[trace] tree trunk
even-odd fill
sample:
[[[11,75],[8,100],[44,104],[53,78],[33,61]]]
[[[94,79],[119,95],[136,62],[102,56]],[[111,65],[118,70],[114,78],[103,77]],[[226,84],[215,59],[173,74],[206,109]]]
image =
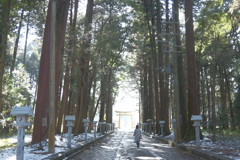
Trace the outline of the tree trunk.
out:
[[[69,42],[69,53],[67,59],[66,68],[65,73],[63,90],[61,107],[62,109],[62,118],[61,117],[60,113],[58,118],[59,122],[57,125],[57,133],[59,132],[62,124],[63,124],[63,133],[66,133],[67,131],[66,123],[68,123],[63,119],[63,123],[61,123],[61,119],[64,118],[67,115],[71,115],[73,114],[71,111],[68,100],[69,98],[69,102],[71,100],[69,96],[70,90],[69,92],[70,86],[70,71],[72,68],[72,59],[73,61],[72,55],[75,53],[76,49],[76,24],[77,18],[78,4],[78,0],[75,0],[74,10],[74,14],[72,17],[72,12],[71,12],[70,17],[70,29],[71,27]],[[71,5],[71,11],[72,11],[73,7],[72,2]]]
[[[211,125],[213,125],[209,122],[211,122],[211,96],[210,87],[209,83],[210,83],[208,79],[206,79],[206,85],[207,99],[207,112],[208,110],[207,115],[208,115],[207,120],[207,126],[210,130],[211,129]],[[208,74],[207,71],[206,72],[205,70],[206,74]]]
[[[222,125],[222,129],[227,129],[228,127],[228,114],[227,107],[226,86],[226,81],[223,71],[224,73],[224,68],[223,68],[219,66],[218,69],[219,67],[219,77],[220,93],[220,100],[221,108],[220,117]]]
[[[195,139],[195,129],[193,126],[193,121],[191,121],[191,116],[194,115],[199,115],[200,113],[199,104],[198,99],[199,101],[198,94],[199,94],[198,89],[196,66],[195,50],[194,45],[195,45],[194,40],[193,20],[193,16],[192,12],[193,6],[193,1],[191,0],[185,0],[185,15],[186,39],[186,43],[187,63],[187,71],[188,79],[187,77],[188,85],[188,105],[187,128],[188,132],[187,130],[185,137],[186,140],[191,140]]]
[[[202,106],[202,116],[204,124],[203,125],[203,129],[207,129],[207,125],[206,124],[207,120],[206,113],[206,101],[207,103],[206,94],[206,87],[205,76],[206,78],[205,73],[203,67],[199,68],[202,70],[200,70],[201,74],[200,72],[201,78],[200,77],[201,87],[201,94],[202,100],[201,98]]]
[[[95,115],[94,113],[95,105],[96,96],[95,98],[96,94],[97,80],[96,78],[97,70],[96,64],[93,64],[93,68],[92,79],[93,86],[92,84],[93,87],[91,88],[93,89],[91,99],[89,106],[89,116],[91,123],[94,119]]]
[[[17,35],[15,42],[14,48],[12,61],[10,73],[10,74],[12,78],[12,73],[15,67],[15,65],[17,54],[18,47],[20,35],[21,29],[22,27],[22,23],[23,19],[24,9],[22,9],[21,16],[19,22],[18,30]]]
[[[108,84],[107,89],[108,87],[107,94],[107,98],[106,113],[106,122],[108,123],[112,123],[112,110],[113,112],[112,107],[112,69],[110,68],[109,70],[107,82]]]
[[[100,109],[99,122],[103,122],[105,120],[104,117],[105,117],[106,103],[107,98],[105,97],[107,96],[106,89],[107,88],[106,84],[107,86],[106,81],[106,74],[104,74],[102,75],[101,86],[101,92],[100,90],[101,98]]]
[[[160,95],[159,92],[159,88],[162,89],[163,89],[162,82],[163,78],[160,76],[163,76],[162,70],[161,69],[163,64],[163,60],[162,44],[161,29],[162,31],[161,24],[161,17],[160,6],[160,2],[158,1],[156,1],[157,5],[157,37],[158,55],[157,57],[157,52],[154,58],[155,59],[154,66],[155,70],[154,73],[155,87],[154,85],[155,91],[155,98],[156,118],[156,132],[157,134],[161,134],[159,122],[160,120],[164,120],[163,114],[162,111],[162,103],[164,99],[161,99],[162,97],[163,90],[160,90]],[[166,126],[169,124],[164,125]],[[156,73],[159,72],[158,74]],[[161,106],[160,104],[161,102]],[[169,127],[165,127],[167,128]],[[167,95],[166,96],[167,98]]]
[[[230,81],[229,80],[228,73],[226,72],[228,72],[226,68],[225,69],[224,74],[226,81],[226,91],[228,99],[230,114],[230,123],[232,128],[235,129],[234,120],[235,122],[233,111],[233,107],[231,95]]]
[[[169,107],[170,103],[169,92],[169,73],[165,71],[164,74],[164,89],[163,93],[164,97],[163,99],[164,115],[164,119],[165,123],[164,130],[165,131],[164,135],[168,135],[172,132],[170,132],[169,117]],[[165,1],[166,9],[166,37],[165,35],[166,41],[166,50],[167,52],[165,54],[165,67],[166,67],[170,66],[169,61],[170,47],[169,49],[170,36],[169,38],[170,30],[170,23],[167,22],[170,22],[169,17],[170,12],[169,7],[169,0],[167,0]]]
[[[26,31],[25,42],[24,49],[23,60],[23,64],[26,65],[26,58],[27,46],[28,40],[29,26],[30,12],[29,12],[27,16],[27,26]]]
[[[142,111],[143,109],[143,123],[146,123],[146,121],[148,117],[149,112],[148,111],[149,101],[148,97],[149,93],[148,80],[148,74],[147,59],[145,56],[144,58],[143,62],[144,60],[143,76],[143,90],[142,97],[143,107]]]
[[[175,113],[177,118],[178,116],[180,121],[178,125],[180,125],[180,130],[181,134],[177,136],[180,136],[180,138],[184,138],[185,133],[186,135],[187,117],[187,112],[186,93],[186,85],[185,81],[186,81],[185,76],[183,60],[183,56],[181,46],[180,34],[179,15],[179,1],[177,0],[175,0],[173,5],[174,11],[173,9],[174,21],[174,29],[175,29],[174,33],[176,34],[175,39],[176,42],[175,43],[176,47],[174,55],[175,58],[173,59],[177,59],[172,63],[176,63],[177,69],[174,70],[177,72],[177,81],[174,81],[174,86],[178,87],[179,88],[175,91],[179,93],[174,94],[179,97],[175,98],[179,100],[179,101],[180,102],[176,101],[176,108],[179,104],[179,113]]]
[[[9,19],[11,7],[11,1],[3,1],[1,6],[1,18],[0,25],[5,27],[0,27],[0,62],[0,113],[2,113],[4,107],[3,104],[3,84],[3,77],[5,65],[6,56],[7,42],[8,38],[7,38],[9,31],[10,26],[9,21],[11,19]]]
[[[80,61],[80,86],[79,91],[80,89],[78,102],[77,106],[80,110],[79,113],[75,113],[79,115],[80,116],[75,118],[77,118],[75,128],[75,135],[84,131],[84,128],[82,120],[85,118],[87,118],[87,108],[88,108],[87,104],[89,96],[87,93],[88,93],[88,81],[89,63],[90,53],[91,39],[92,33],[91,35],[92,27],[93,7],[94,6],[93,1],[94,0],[88,0],[87,8],[86,12],[85,23],[84,33],[82,38],[81,47],[81,53],[79,63]]]
[[[215,99],[215,93],[216,77],[216,69],[215,64],[212,63],[211,69],[210,73],[211,71],[211,79],[210,83],[211,93],[212,109],[212,129],[211,127],[213,135],[212,136],[212,141],[215,142],[216,140],[216,111],[215,104],[216,106]]]
[[[50,63],[49,59],[50,47],[50,38],[51,18],[50,20],[51,14],[51,0],[49,3],[46,23],[45,26],[44,36],[42,49],[42,53],[40,63],[39,77],[38,86],[38,94],[36,103],[36,107],[34,121],[34,125],[32,143],[37,143],[46,139],[47,137],[48,126],[44,126],[43,125],[42,121],[44,117],[46,120],[49,116],[48,110],[49,104],[49,71]],[[57,8],[56,31],[56,50],[55,48],[56,54],[56,60],[55,64],[56,68],[55,77],[55,100],[56,100],[55,104],[55,109],[57,112],[58,104],[58,99],[59,95],[58,95],[60,75],[60,65],[61,67],[63,53],[65,36],[67,17],[68,13],[69,1],[71,0],[58,0],[56,6],[57,4]]]
[[[154,57],[156,53],[155,33],[154,27],[154,16],[152,12],[153,12],[153,4],[152,0],[150,1],[148,1],[144,0],[144,4],[146,16],[146,18],[148,29],[149,36],[150,40],[150,48],[147,54],[149,55],[148,57],[150,58],[148,59],[149,65],[149,77],[148,81],[149,91],[149,95],[148,100],[149,98],[148,112],[147,119],[155,119],[154,109],[155,103],[154,98],[154,91],[153,87],[154,81],[154,70],[156,70],[156,68],[154,68],[153,61],[154,61]],[[151,21],[151,25],[150,23]]]

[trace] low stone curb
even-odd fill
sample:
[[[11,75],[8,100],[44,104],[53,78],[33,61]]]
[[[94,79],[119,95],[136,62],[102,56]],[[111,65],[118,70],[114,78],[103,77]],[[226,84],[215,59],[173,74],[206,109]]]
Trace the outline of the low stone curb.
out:
[[[169,146],[174,147],[178,149],[180,149],[192,154],[193,154],[199,157],[209,160],[231,160],[230,158],[224,157],[221,156],[216,154],[212,153],[199,149],[198,149],[194,147],[188,147],[180,144],[173,141],[169,141],[156,136],[151,135],[147,133],[143,133],[146,135],[160,141],[165,144],[169,144]]]
[[[73,148],[68,149],[63,152],[56,153],[52,155],[42,159],[43,160],[63,160],[63,159],[67,160],[73,157],[79,153],[87,149],[92,145],[98,142],[107,136],[113,133],[114,131],[107,133],[103,136],[95,139],[83,145],[79,145]]]

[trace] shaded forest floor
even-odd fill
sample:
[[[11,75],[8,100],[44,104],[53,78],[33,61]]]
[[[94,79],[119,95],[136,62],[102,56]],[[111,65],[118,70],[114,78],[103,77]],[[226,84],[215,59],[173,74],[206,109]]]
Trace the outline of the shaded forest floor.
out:
[[[216,138],[216,142],[213,142],[212,139],[212,135],[210,134],[204,134],[204,138],[200,140],[200,146],[202,150],[216,154],[222,156],[232,159],[236,160],[240,160],[240,135],[222,135],[218,134]],[[191,147],[195,147],[196,145],[196,141],[188,141],[190,142],[185,141],[181,143],[183,144],[182,145]],[[173,141],[174,139],[173,134],[170,135],[165,137],[164,138],[164,139]]]

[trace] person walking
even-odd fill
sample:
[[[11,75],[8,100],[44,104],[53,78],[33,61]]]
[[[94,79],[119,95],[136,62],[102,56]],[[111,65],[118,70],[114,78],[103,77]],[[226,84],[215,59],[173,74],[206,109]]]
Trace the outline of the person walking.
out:
[[[142,130],[140,130],[138,125],[136,125],[136,129],[134,131],[134,136],[133,134],[134,138],[134,143],[138,144],[137,145],[138,148],[140,144],[140,139],[142,138],[141,131]]]

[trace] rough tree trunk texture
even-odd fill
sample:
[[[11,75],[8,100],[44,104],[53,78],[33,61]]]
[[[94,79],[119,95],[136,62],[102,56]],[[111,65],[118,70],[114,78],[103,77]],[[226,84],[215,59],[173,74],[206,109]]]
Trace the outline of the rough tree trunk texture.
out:
[[[78,113],[74,113],[79,116],[77,116],[74,134],[78,134],[84,131],[84,128],[82,120],[86,118],[87,118],[87,110],[88,108],[87,103],[89,96],[87,93],[88,93],[88,79],[89,65],[90,53],[91,39],[92,33],[91,35],[92,27],[93,7],[94,6],[93,1],[94,0],[88,0],[87,8],[86,11],[85,24],[84,33],[82,38],[81,47],[81,55],[79,60],[80,64],[80,86],[79,91],[80,89],[77,107],[80,109]]]
[[[226,89],[228,100],[229,107],[230,111],[230,120],[231,128],[232,126],[235,130],[235,124],[234,126],[235,122],[234,124],[235,119],[234,121],[233,107],[232,104],[233,106],[231,96],[230,81],[228,75],[227,71],[228,72],[226,68],[225,69],[224,74],[226,81]]]
[[[154,30],[152,26],[154,25],[153,15],[152,12],[153,6],[152,1],[150,1],[144,0],[144,6],[146,15],[146,19],[148,27],[148,31],[150,40],[150,50],[148,51],[149,59],[148,57],[149,67],[149,77],[148,81],[149,91],[149,95],[148,99],[149,99],[148,111],[147,119],[155,119],[154,108],[155,108],[154,99],[155,99],[154,95],[154,91],[152,83],[153,85],[154,83],[154,71],[152,70],[157,68],[153,68],[154,54],[156,54],[156,46],[155,41]]]
[[[198,89],[196,65],[195,50],[194,46],[195,44],[194,39],[193,20],[193,12],[192,14],[193,8],[193,1],[191,0],[185,0],[185,17],[186,37],[186,43],[187,63],[187,71],[188,79],[187,77],[188,85],[188,110],[187,123],[188,121],[187,130],[188,130],[185,136],[185,139],[190,140],[196,139],[195,138],[195,129],[193,126],[193,121],[191,121],[191,116],[194,115],[199,115],[200,112],[199,107],[198,97],[199,93]]]
[[[211,129],[210,125],[209,121],[210,123],[211,117],[211,111],[210,113],[211,109],[211,100],[210,87],[209,83],[210,83],[208,79],[206,79],[206,85],[207,99],[207,110],[208,112],[207,113],[208,117],[207,115],[207,120],[208,124],[207,122],[207,128],[210,129]],[[206,74],[208,74],[207,70],[206,72],[205,70]]]
[[[164,96],[165,96],[163,100],[164,100],[164,110],[165,116],[164,114],[165,126],[165,131],[164,135],[169,135],[171,132],[169,126],[170,128],[169,119],[169,107],[170,103],[169,90],[169,73],[165,72],[164,73],[164,81],[167,81],[164,84]],[[169,35],[167,35],[165,36],[166,40],[166,50],[167,52],[165,54],[165,67],[169,65],[169,42],[170,40]],[[169,0],[167,0],[165,1],[166,11],[166,22],[170,22],[169,21],[169,11],[170,13],[169,6]],[[166,34],[170,34],[170,24],[168,23],[166,25]]]
[[[19,41],[21,29],[22,27],[22,23],[23,19],[24,9],[22,9],[21,16],[19,22],[18,30],[17,35],[15,42],[14,48],[12,61],[10,73],[10,74],[12,78],[12,73],[15,67],[15,65],[17,54]]]
[[[2,113],[4,107],[3,104],[3,86],[3,77],[5,65],[6,54],[7,42],[8,38],[7,38],[10,26],[9,25],[9,20],[11,5],[11,1],[4,1],[1,6],[0,5],[2,11],[0,25],[4,27],[0,27],[0,113]]]
[[[28,37],[29,29],[30,15],[30,11],[27,16],[27,24],[26,33],[25,40],[24,51],[23,60],[23,64],[26,65],[25,62],[26,64],[26,55],[27,49]]]
[[[144,111],[143,119],[143,123],[146,123],[147,118],[148,120],[149,110],[148,112],[149,101],[148,97],[149,93],[148,78],[148,73],[149,75],[148,70],[147,63],[147,59],[148,58],[144,57],[144,69],[143,76],[144,78],[143,82],[144,80],[143,84],[144,82],[143,87],[144,85],[143,89],[143,93],[142,97],[143,101],[143,113]]]
[[[207,103],[206,94],[206,88],[205,77],[205,73],[203,69],[203,67],[200,68],[201,75],[200,79],[201,87],[201,94],[202,100],[201,98],[202,104],[202,114],[203,122],[205,122],[203,125],[203,129],[207,129],[206,122],[207,122],[206,111],[206,101]]]
[[[111,68],[110,69],[108,74],[108,78],[107,80],[108,84],[107,89],[108,87],[107,94],[107,98],[106,113],[106,122],[108,123],[112,123],[112,110],[113,112],[112,105],[112,83],[111,81],[113,72]]]
[[[174,0],[174,17],[175,27],[174,25],[175,30],[176,38],[175,36],[176,44],[176,51],[178,51],[174,54],[176,54],[177,63],[178,69],[177,67],[178,79],[178,86],[179,106],[181,118],[181,139],[185,135],[187,126],[187,110],[186,91],[186,85],[185,81],[186,81],[185,77],[183,59],[183,55],[181,47],[180,33],[179,16],[179,0]]]
[[[68,104],[67,110],[67,114],[76,115],[75,113],[77,113],[75,106],[77,104],[78,94],[78,88],[79,84],[75,85],[76,81],[76,77],[80,76],[77,74],[78,68],[77,62],[78,56],[76,53],[76,42],[77,40],[76,27],[73,27],[76,25],[78,8],[78,1],[80,0],[75,0],[75,3],[72,0],[71,7],[72,8],[74,3],[75,5],[74,8],[74,14],[73,16],[71,11],[70,17],[70,22],[72,27],[71,38],[69,43],[71,43],[69,47],[70,47],[71,57],[72,61],[70,62],[72,66],[71,69],[70,73],[71,73],[69,77],[70,77],[70,86],[68,98],[69,99]],[[73,128],[73,132],[74,134],[74,129],[76,128]],[[75,16],[72,19],[71,17]],[[67,127],[64,129],[67,130]],[[72,9],[70,10],[72,11]],[[76,125],[76,122],[75,123]]]
[[[158,1],[156,1],[157,5],[157,35],[158,43],[157,41],[158,48],[157,46],[158,52],[158,57],[155,58],[158,60],[159,67],[158,65],[158,74],[159,86],[158,90],[159,88],[160,90],[160,105],[158,104],[156,104],[156,108],[158,108],[158,110],[156,113],[157,119],[156,117],[156,120],[158,124],[161,119],[161,121],[163,120],[165,121],[164,130],[164,135],[166,135],[170,134],[169,121],[169,102],[168,83],[164,82],[167,81],[168,81],[169,75],[168,77],[167,73],[162,71],[162,68],[165,68],[166,64],[168,64],[169,60],[169,47],[168,45],[169,37],[165,37],[168,38],[165,42],[165,48],[164,48],[166,52],[164,54],[163,49],[163,47],[162,42],[163,44],[162,33],[161,12],[160,2]],[[166,33],[170,32],[169,31],[169,24],[168,24],[164,27],[166,27]],[[168,14],[168,10],[167,8],[166,11],[166,20],[167,22],[169,17]],[[157,125],[157,129],[158,133],[160,133],[160,129],[159,125]],[[165,4],[168,9],[168,1],[168,0],[166,0]],[[156,68],[157,68],[157,67],[153,67]]]
[[[33,132],[32,143],[37,143],[47,138],[48,134],[47,135],[48,127],[46,126],[42,126],[42,118],[46,118],[50,116],[48,115],[49,97],[49,75],[50,59],[49,54],[50,56],[50,42],[51,14],[51,2],[49,2],[47,17],[45,27],[43,43],[42,50],[40,65],[39,77],[38,84],[38,90],[37,97],[35,114],[34,121],[34,127]],[[69,4],[70,0],[58,0],[56,6],[57,4],[56,26],[56,60],[55,85],[56,85],[55,89],[56,103],[55,101],[56,106],[55,107],[57,112],[58,106],[58,99],[59,95],[58,95],[60,75],[60,65],[61,67],[63,53],[65,36],[66,26],[68,11]]]
[[[89,106],[89,114],[90,122],[91,122],[93,121],[95,116],[94,112],[95,108],[96,95],[97,79],[96,77],[97,73],[97,69],[96,64],[93,64],[93,68],[92,79],[91,77],[92,81],[90,82],[94,83],[91,85],[93,86],[92,89],[93,89],[91,99]]]
[[[212,109],[211,107],[212,111],[212,129],[211,127],[212,131],[212,141],[215,142],[216,140],[216,106],[215,108],[216,103],[215,92],[216,92],[215,88],[216,84],[216,67],[214,63],[214,61],[211,65],[211,69],[210,73],[211,71],[210,76],[211,76],[210,83],[211,93]]]
[[[78,0],[75,0],[74,7],[74,12],[72,15],[73,5],[73,1],[71,4],[70,23],[70,29],[71,27],[69,42],[69,50],[67,60],[65,73],[63,90],[62,101],[63,115],[63,123],[58,122],[60,123],[57,124],[57,133],[59,129],[60,130],[62,124],[63,124],[63,133],[65,133],[67,132],[67,128],[66,123],[67,123],[64,119],[65,116],[67,115],[71,115],[74,113],[71,113],[70,107],[68,99],[71,100],[69,96],[70,90],[69,92],[70,86],[70,71],[72,68],[72,56],[75,52],[76,48],[76,26],[78,7]],[[61,119],[61,117],[58,118]]]
[[[139,73],[140,77],[140,81],[139,96],[139,123],[143,123],[144,121],[144,79],[143,72],[143,68],[140,69],[140,75]]]
[[[220,117],[222,124],[223,129],[227,129],[229,127],[228,124],[228,116],[227,103],[227,99],[226,84],[226,80],[224,74],[224,70],[225,68],[220,66],[218,67],[219,69],[219,80],[220,90],[220,94],[221,110]]]
[[[153,114],[154,116],[153,111],[154,113],[153,107],[154,109],[153,105],[154,107],[154,100],[153,95],[154,97],[153,88],[153,73],[152,69],[153,69],[152,61],[153,59],[152,55],[149,55],[149,66],[148,71],[149,75],[147,76],[149,76],[148,81],[149,92],[148,99],[149,99],[148,106],[148,115],[146,115],[147,117],[147,119],[154,119]]]
[[[102,74],[101,87],[101,92],[100,90],[101,94],[101,97],[100,102],[101,100],[100,105],[100,109],[99,122],[102,122],[107,119],[103,118],[105,117],[106,110],[107,96],[107,92],[106,87],[107,89],[107,82],[106,84],[107,79],[107,75],[105,73],[103,76]]]
[[[155,95],[157,92],[157,96],[155,96],[156,100],[156,125],[156,132],[157,134],[161,134],[161,132],[159,122],[160,120],[164,120],[162,109],[162,104],[163,100],[161,95],[163,94],[162,82],[163,80],[163,74],[161,68],[163,64],[163,59],[162,42],[161,31],[162,33],[161,20],[160,3],[158,0],[156,1],[157,3],[157,41],[158,39],[157,44],[158,48],[157,53],[158,51],[158,56],[155,56],[155,59],[159,62],[154,62],[157,63],[155,67],[157,72],[160,72],[157,74],[158,73],[154,73],[156,77],[155,78],[155,85],[156,83],[155,90]],[[159,89],[160,87],[160,91],[159,93]],[[159,82],[156,81],[160,80],[159,81]],[[158,67],[157,65],[158,63]]]

